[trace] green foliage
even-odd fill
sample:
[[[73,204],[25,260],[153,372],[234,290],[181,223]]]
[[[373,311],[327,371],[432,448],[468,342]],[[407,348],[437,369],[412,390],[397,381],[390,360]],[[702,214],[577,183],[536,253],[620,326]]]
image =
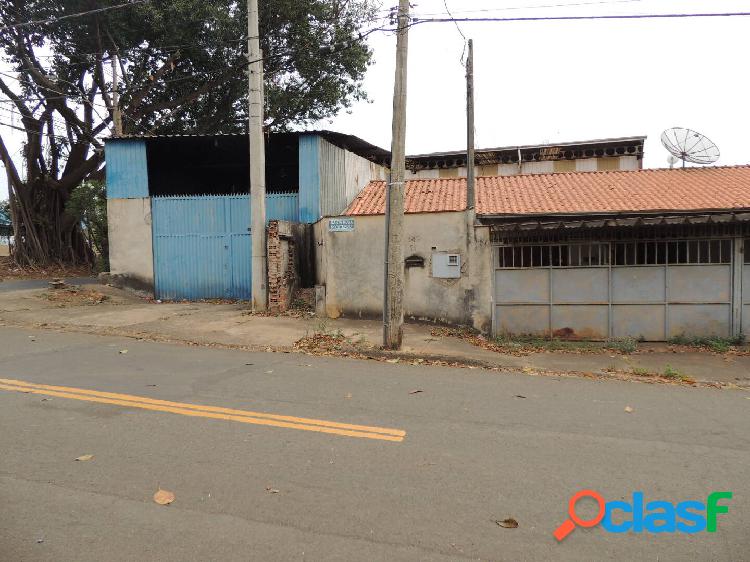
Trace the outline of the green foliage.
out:
[[[664,377],[672,379],[675,378],[681,378],[681,373],[675,369],[670,365],[667,365],[664,370],[663,375]]]
[[[680,345],[700,348],[709,350],[718,353],[726,353],[736,347],[741,346],[745,343],[745,336],[743,335],[728,338],[715,336],[703,337],[687,336],[683,334],[670,339],[668,343],[675,345]]]
[[[74,189],[66,205],[66,212],[81,224],[88,241],[95,251],[98,260],[97,267],[98,271],[109,271],[107,212],[107,202],[104,182],[88,181],[83,183]]]
[[[638,347],[638,341],[632,338],[610,339],[602,342],[590,341],[568,340],[556,338],[548,338],[537,336],[511,335],[501,335],[494,339],[498,345],[517,349],[523,348],[538,351],[560,351],[583,352],[594,352],[608,350],[628,354],[636,351]]]
[[[58,88],[68,95],[80,96],[77,84],[84,75],[105,83],[109,74],[108,62],[101,71],[98,63],[114,52],[122,56],[124,75],[121,97],[126,132],[231,132],[245,129],[247,85],[247,3],[233,0],[155,0],[98,14],[0,32],[0,40],[12,62],[24,66],[16,48],[18,32],[31,44],[48,49],[55,57],[43,60],[48,75],[55,76]],[[264,54],[267,125],[278,130],[331,117],[365,96],[361,84],[373,54],[362,35],[375,24],[376,7],[371,0],[267,0],[260,3],[261,46]],[[1,23],[40,20],[72,14],[108,5],[122,4],[122,0],[109,0],[93,3],[89,0],[24,0],[0,9]]]

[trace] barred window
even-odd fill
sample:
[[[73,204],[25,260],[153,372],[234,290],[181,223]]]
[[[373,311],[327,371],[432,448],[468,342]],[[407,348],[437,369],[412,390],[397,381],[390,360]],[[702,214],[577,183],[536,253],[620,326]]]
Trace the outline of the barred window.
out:
[[[744,263],[748,265],[750,265],[750,239],[744,241]]]
[[[601,266],[609,264],[609,244],[597,243],[583,243],[579,244],[514,246],[500,247],[498,255],[498,267],[503,268],[558,267],[582,267]]]
[[[694,240],[660,241],[618,242],[613,244],[613,257],[612,262],[614,266],[681,264],[731,264],[732,245],[731,240],[726,240]]]
[[[644,241],[601,243],[575,243],[569,244],[506,246],[498,248],[498,268],[567,267],[589,267],[608,266],[610,262],[614,266],[668,265],[691,264],[730,264],[732,259],[732,241],[728,239],[719,240],[694,240]],[[750,265],[750,239],[745,250],[745,263]]]

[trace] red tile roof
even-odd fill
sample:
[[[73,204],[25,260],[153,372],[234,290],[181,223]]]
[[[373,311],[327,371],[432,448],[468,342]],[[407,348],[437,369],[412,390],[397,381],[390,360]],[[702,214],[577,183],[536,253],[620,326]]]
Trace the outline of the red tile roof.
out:
[[[664,211],[695,211],[741,209],[750,209],[750,166],[596,172],[586,172],[509,176],[477,177],[477,215],[492,215],[571,214]],[[405,208],[406,213],[458,211],[465,209],[466,178],[446,179],[423,179],[407,181]],[[375,215],[385,213],[385,181],[374,181],[367,185],[347,209],[345,215]]]

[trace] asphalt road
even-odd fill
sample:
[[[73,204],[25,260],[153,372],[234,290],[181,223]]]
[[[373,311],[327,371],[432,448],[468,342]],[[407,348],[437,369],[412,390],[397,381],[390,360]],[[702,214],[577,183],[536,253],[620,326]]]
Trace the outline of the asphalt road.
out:
[[[250,353],[44,331],[0,330],[0,434],[0,561],[239,560],[660,560],[750,561],[750,394],[740,391],[503,374],[479,370],[423,367],[290,354]],[[719,515],[717,533],[611,534],[600,527],[576,530],[559,545],[551,533],[567,518],[567,498],[583,488],[598,490],[606,500],[630,498],[633,491],[643,491],[648,500],[704,500],[711,491],[733,491],[728,513]],[[175,493],[172,505],[158,506],[151,498],[159,487]],[[581,517],[591,517],[593,502],[579,504]],[[508,530],[495,522],[515,518],[519,526]],[[74,461],[81,455],[94,455],[90,461]],[[27,384],[71,387],[65,390]],[[368,426],[355,431],[348,424]]]

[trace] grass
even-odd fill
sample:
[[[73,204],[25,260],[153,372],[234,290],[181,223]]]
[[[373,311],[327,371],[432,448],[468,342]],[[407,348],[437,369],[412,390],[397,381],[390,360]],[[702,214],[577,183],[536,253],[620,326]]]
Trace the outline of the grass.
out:
[[[694,337],[683,335],[676,336],[667,341],[671,344],[701,348],[710,350],[719,353],[725,353],[745,343],[745,336],[741,334],[735,337],[727,338],[715,336],[705,337]]]
[[[672,365],[667,365],[664,370],[663,375],[665,378],[673,379],[682,378],[682,374],[671,366]]]
[[[606,350],[627,354],[635,352],[638,347],[638,342],[635,338],[612,339],[601,342],[591,341],[568,340],[556,338],[547,338],[536,336],[501,335],[495,338],[494,342],[500,346],[514,348],[531,348],[541,351],[585,351],[594,352]]]

